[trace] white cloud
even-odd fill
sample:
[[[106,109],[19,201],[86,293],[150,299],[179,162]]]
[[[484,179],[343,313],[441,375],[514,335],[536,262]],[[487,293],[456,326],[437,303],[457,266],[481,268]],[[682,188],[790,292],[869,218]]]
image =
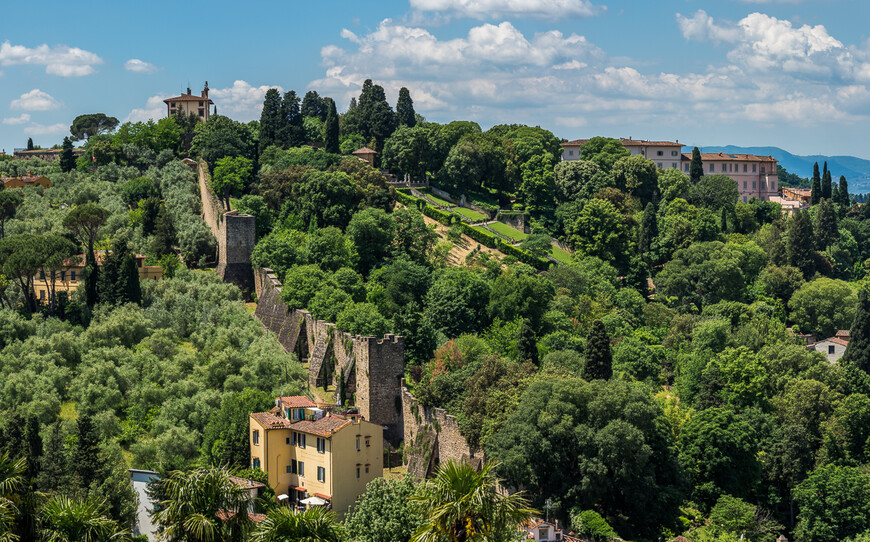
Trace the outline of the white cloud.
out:
[[[676,17],[678,25],[683,36],[688,40],[707,41],[721,41],[732,42],[738,40],[740,33],[736,25],[714,25],[714,19],[707,14],[704,10],[699,10],[690,18],[686,17],[678,13]]]
[[[26,113],[22,113],[20,116],[16,117],[5,118],[2,120],[2,124],[7,125],[18,125],[25,124],[30,121],[30,115]]]
[[[156,95],[148,98],[144,108],[133,108],[124,120],[124,122],[146,122],[153,119],[157,120],[163,117],[167,114],[167,108],[163,101],[170,95]]]
[[[28,135],[51,135],[64,133],[69,131],[69,124],[59,123],[49,125],[45,125],[37,123],[33,123],[24,128],[24,133]]]
[[[596,15],[604,11],[606,7],[593,5],[589,0],[410,0],[410,6],[414,9],[421,12],[442,12],[458,16],[480,19],[485,19],[507,17],[531,17],[549,19],[557,19],[569,17],[584,17]]]
[[[10,109],[16,110],[37,111],[46,111],[61,108],[61,103],[49,94],[38,89],[34,89],[22,95],[17,99],[12,100],[10,104]]]
[[[46,43],[31,49],[22,45],[12,45],[8,40],[0,44],[0,65],[6,66],[15,65],[45,65],[47,74],[65,77],[75,77],[89,75],[95,72],[94,66],[103,62],[101,58],[94,53],[78,48],[74,48],[64,45],[49,47]]]
[[[157,67],[153,64],[137,59],[131,59],[126,61],[124,65],[125,70],[126,70],[138,73],[152,73],[156,71]]]
[[[558,70],[575,70],[585,68],[588,66],[586,63],[580,62],[576,60],[572,60],[572,61],[554,65],[552,68]]]
[[[245,122],[259,118],[266,92],[271,88],[276,88],[283,93],[283,89],[277,85],[264,85],[255,87],[243,80],[236,80],[232,87],[209,90],[209,96],[215,103],[219,114],[226,114],[236,120]]]

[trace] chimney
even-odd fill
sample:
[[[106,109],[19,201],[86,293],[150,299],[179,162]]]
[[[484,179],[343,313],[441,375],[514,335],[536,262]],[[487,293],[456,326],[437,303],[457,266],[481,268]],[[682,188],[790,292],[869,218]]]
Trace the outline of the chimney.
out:
[[[203,92],[202,90],[201,97],[204,98],[208,99],[208,92],[209,90],[208,83],[206,80],[204,87]]]
[[[191,95],[191,90],[189,86],[187,89],[187,95]]]

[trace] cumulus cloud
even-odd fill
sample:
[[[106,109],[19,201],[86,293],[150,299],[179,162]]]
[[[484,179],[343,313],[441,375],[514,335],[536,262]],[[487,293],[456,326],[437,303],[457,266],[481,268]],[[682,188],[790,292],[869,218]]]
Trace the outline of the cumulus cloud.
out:
[[[209,90],[209,97],[214,101],[219,113],[228,115],[239,121],[245,122],[259,118],[261,112],[265,94],[270,88],[276,88],[283,93],[283,89],[277,85],[268,85],[254,86],[243,80],[236,80],[231,87]]]
[[[507,17],[531,17],[549,19],[558,19],[568,17],[585,17],[597,15],[606,8],[594,5],[588,0],[410,0],[410,5],[412,9],[422,12],[434,12],[479,19],[485,19]]]
[[[26,113],[22,113],[20,116],[16,117],[5,118],[2,120],[2,124],[7,125],[18,125],[25,124],[30,121],[30,115]]]
[[[29,48],[23,45],[12,45],[8,40],[0,44],[0,65],[6,66],[17,65],[45,65],[47,74],[65,77],[74,77],[90,75],[95,72],[94,66],[103,62],[101,58],[94,53],[78,48],[61,45],[50,47],[46,43],[33,48]]]
[[[152,73],[156,71],[157,67],[153,64],[143,61],[139,59],[131,59],[126,61],[124,65],[125,70],[126,70],[138,73]]]
[[[49,94],[38,89],[35,89],[23,94],[17,99],[12,100],[9,107],[14,110],[39,111],[47,111],[57,109],[61,107],[61,103]]]
[[[45,125],[38,123],[33,123],[24,128],[24,133],[28,135],[51,135],[64,133],[69,131],[69,124],[59,123],[49,125]]]
[[[157,120],[167,115],[167,106],[162,101],[171,96],[170,95],[158,95],[152,96],[147,99],[145,107],[132,109],[123,122],[146,122],[149,120]]]

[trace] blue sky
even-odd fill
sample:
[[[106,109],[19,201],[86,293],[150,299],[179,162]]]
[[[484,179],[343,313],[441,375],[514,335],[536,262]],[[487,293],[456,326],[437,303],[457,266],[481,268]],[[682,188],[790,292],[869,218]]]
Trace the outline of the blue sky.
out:
[[[335,98],[342,111],[367,77],[383,85],[393,103],[401,85],[409,88],[418,113],[433,121],[477,120],[484,128],[503,121],[540,125],[567,139],[600,135],[673,140],[700,145],[778,146],[797,154],[848,154],[870,158],[864,137],[870,114],[870,42],[866,33],[870,4],[857,0],[397,0],[248,1],[244,2],[70,2],[6,3],[0,27],[0,148],[23,147],[28,137],[46,147],[61,141],[75,115],[100,111],[125,121],[164,116],[163,98],[182,93],[188,85],[198,93],[207,79],[219,113],[244,121],[258,118],[264,90],[274,86],[303,93],[310,88]]]

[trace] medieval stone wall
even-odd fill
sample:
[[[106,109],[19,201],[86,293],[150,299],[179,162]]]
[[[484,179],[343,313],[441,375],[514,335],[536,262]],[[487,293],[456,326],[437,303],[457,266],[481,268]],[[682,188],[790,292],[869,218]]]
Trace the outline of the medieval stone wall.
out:
[[[507,212],[501,212],[497,215],[496,219],[520,231],[528,234],[530,232],[527,215],[523,213]]]

